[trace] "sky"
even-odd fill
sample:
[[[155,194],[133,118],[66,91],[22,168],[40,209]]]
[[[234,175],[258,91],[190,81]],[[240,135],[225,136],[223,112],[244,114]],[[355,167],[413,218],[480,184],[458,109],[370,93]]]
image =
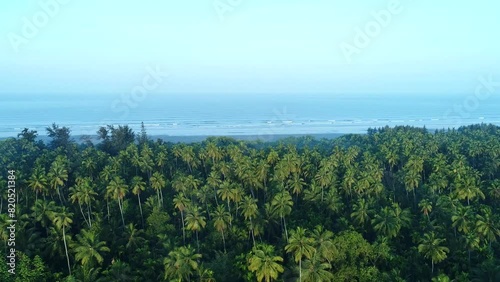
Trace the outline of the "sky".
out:
[[[41,0],[37,1],[1,1],[0,6],[0,95],[24,93],[124,93],[148,83],[147,91],[159,93],[359,93],[391,93],[448,94],[473,92],[480,76],[500,77],[499,1],[489,0],[466,1],[396,0],[187,0],[108,1],[95,0]],[[151,81],[152,71],[162,75]]]

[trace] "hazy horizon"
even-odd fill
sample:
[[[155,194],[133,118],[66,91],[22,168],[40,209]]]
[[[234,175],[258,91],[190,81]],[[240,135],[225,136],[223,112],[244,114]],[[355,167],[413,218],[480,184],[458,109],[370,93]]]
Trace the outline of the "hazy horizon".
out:
[[[178,1],[118,2],[43,0],[39,2],[2,2],[0,33],[4,35],[0,49],[0,93],[8,94],[31,93],[124,93],[136,86],[154,69],[165,77],[150,93],[232,93],[330,93],[334,94],[373,93],[401,94],[406,93],[432,94],[473,93],[479,78],[498,74],[500,59],[500,40],[495,34],[500,24],[496,18],[500,3],[493,1],[468,2],[391,0],[349,1],[281,1],[246,0],[229,2],[225,0],[205,1]],[[369,40],[360,45],[356,43],[360,36]]]

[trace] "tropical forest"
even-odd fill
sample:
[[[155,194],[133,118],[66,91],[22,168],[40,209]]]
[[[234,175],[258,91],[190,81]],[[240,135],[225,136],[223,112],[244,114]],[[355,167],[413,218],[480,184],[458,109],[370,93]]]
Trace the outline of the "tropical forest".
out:
[[[439,130],[402,126],[369,129],[365,134],[349,134],[336,138],[290,137],[271,142],[244,141],[229,137],[210,137],[201,142],[172,143],[148,135],[145,129],[135,133],[128,125],[101,127],[94,137],[80,138],[71,135],[71,128],[53,124],[42,133],[26,128],[15,137],[0,141],[0,219],[0,236],[3,246],[0,281],[10,282],[51,281],[188,281],[192,282],[281,281],[317,282],[328,281],[500,281],[500,127],[486,124]],[[11,249],[15,249],[15,275],[9,265]],[[15,198],[9,196],[8,188],[15,189]],[[16,222],[11,221],[14,204]]]

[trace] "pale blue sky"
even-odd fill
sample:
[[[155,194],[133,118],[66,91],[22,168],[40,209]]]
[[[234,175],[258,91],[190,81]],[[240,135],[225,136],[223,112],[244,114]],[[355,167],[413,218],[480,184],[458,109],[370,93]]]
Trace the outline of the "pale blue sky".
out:
[[[391,0],[243,0],[224,15],[223,22],[212,4],[239,1],[235,0],[149,0],[136,1],[68,0],[33,37],[20,44],[17,53],[11,43],[13,35],[23,36],[23,17],[30,19],[42,10],[40,4],[57,0],[35,1],[1,1],[0,10],[0,93],[122,93],[141,83],[148,66],[157,66],[171,75],[155,92],[162,93],[186,92],[213,93],[269,92],[274,93],[317,92],[340,93],[473,93],[478,77],[490,74],[500,78],[499,1],[489,0],[465,1],[400,0],[401,12],[392,16],[391,22],[348,62],[339,46],[342,42],[353,44],[357,26],[362,29],[374,18],[371,12],[386,9]]]

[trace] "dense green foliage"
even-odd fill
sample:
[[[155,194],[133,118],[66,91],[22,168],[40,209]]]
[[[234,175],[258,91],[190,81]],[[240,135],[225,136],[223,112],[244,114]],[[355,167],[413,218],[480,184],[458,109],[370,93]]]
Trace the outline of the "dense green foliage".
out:
[[[316,140],[310,137],[285,139],[277,143],[244,142],[222,137],[208,139],[202,143],[174,144],[149,140],[143,131],[138,137],[127,126],[102,128],[98,133],[101,143],[93,144],[88,140],[78,144],[71,141],[69,128],[53,125],[47,130],[53,141],[47,144],[36,140],[36,132],[25,130],[17,136],[0,142],[0,187],[6,187],[7,170],[16,170],[18,203],[16,248],[18,252],[16,276],[8,274],[5,262],[0,264],[0,281],[344,281],[500,281],[499,209],[500,193],[500,128],[492,125],[478,125],[430,133],[423,129],[407,127],[372,129],[363,135],[348,135],[332,140]],[[1,194],[1,241],[7,243],[6,191]]]

